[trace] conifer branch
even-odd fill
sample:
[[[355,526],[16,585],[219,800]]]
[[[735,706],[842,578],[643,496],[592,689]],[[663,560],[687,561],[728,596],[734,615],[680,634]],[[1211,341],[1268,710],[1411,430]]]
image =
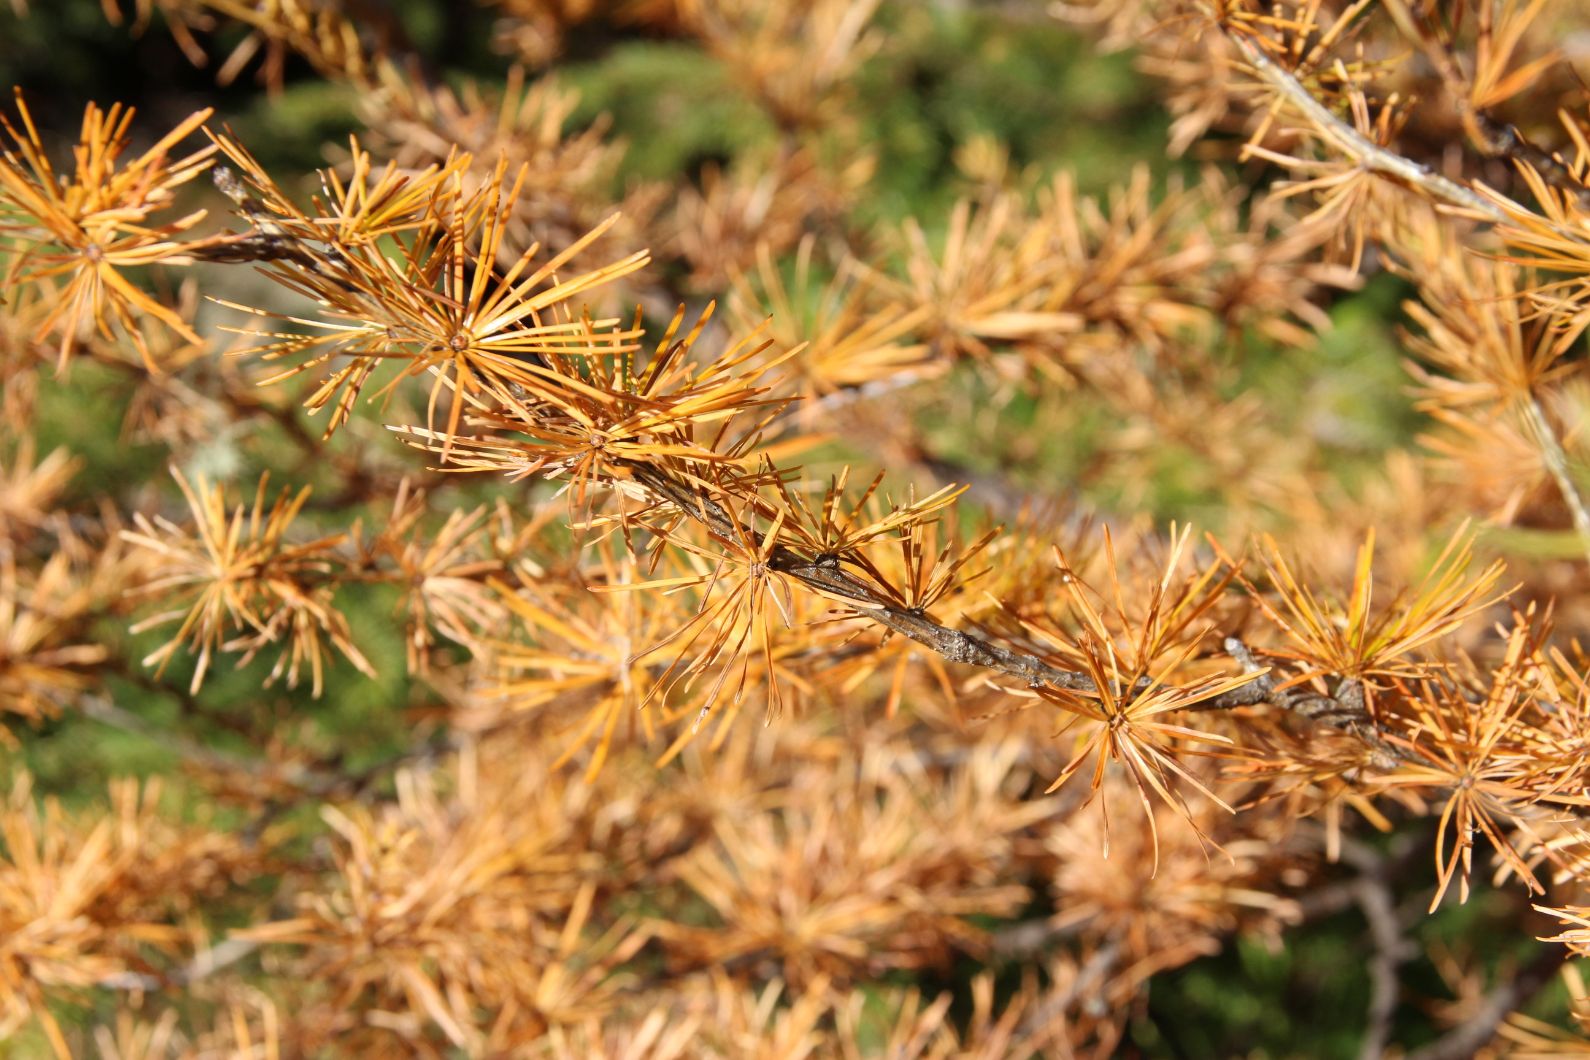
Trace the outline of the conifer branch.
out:
[[[1478,219],[1497,224],[1505,222],[1506,216],[1502,210],[1473,191],[1423,165],[1376,144],[1330,111],[1290,72],[1271,59],[1243,33],[1223,24],[1226,35],[1260,79],[1282,99],[1309,120],[1311,130],[1350,160],[1367,171],[1421,191],[1433,200],[1462,210]]]
[[[774,545],[770,567],[826,595],[857,603],[858,612],[929,648],[950,661],[984,668],[1017,678],[1029,685],[1045,684],[1077,691],[1091,691],[1094,685],[1085,674],[1056,667],[1035,656],[1005,648],[964,632],[943,626],[922,610],[902,608],[879,595],[873,588],[843,569],[837,556],[805,557],[785,545]],[[736,527],[734,518],[718,503],[649,465],[631,465],[635,479],[722,538],[731,541],[753,532],[743,527]]]
[[[769,566],[823,594],[856,603],[857,612],[930,649],[949,661],[979,667],[1019,679],[1029,686],[1043,685],[1086,693],[1098,690],[1094,680],[1084,673],[1057,667],[1037,656],[998,645],[971,634],[942,625],[924,610],[899,607],[843,568],[838,556],[807,557],[784,545],[774,545]],[[1256,677],[1247,684],[1197,704],[1191,709],[1227,709],[1269,702],[1330,724],[1359,731],[1366,720],[1361,692],[1354,698],[1349,692],[1357,687],[1343,681],[1336,696],[1282,690],[1240,641],[1228,637],[1225,649]],[[716,501],[649,464],[629,464],[634,479],[728,542],[754,533],[740,524]],[[1129,691],[1141,691],[1151,683],[1144,677]]]
[[[1369,139],[1324,106],[1295,75],[1264,54],[1263,50],[1244,34],[1223,23],[1224,33],[1263,82],[1310,121],[1310,129],[1329,145],[1362,168],[1419,191],[1435,202],[1458,208],[1475,218],[1494,224],[1506,224],[1508,216],[1501,207],[1466,187]],[[1569,512],[1586,558],[1590,560],[1590,510],[1570,476],[1566,453],[1533,390],[1522,400],[1523,411],[1542,454],[1543,462]]]

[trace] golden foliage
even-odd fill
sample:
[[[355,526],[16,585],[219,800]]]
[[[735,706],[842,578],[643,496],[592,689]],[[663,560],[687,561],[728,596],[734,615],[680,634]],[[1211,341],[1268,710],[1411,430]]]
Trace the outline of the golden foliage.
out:
[[[36,800],[28,773],[16,772],[0,818],[6,854],[0,862],[0,918],[5,940],[0,945],[0,1026],[8,1036],[36,1016],[58,1055],[71,1056],[61,1025],[44,1002],[46,993],[65,998],[83,997],[90,988],[126,976],[134,983],[165,959],[191,946],[190,932],[176,918],[185,906],[231,886],[233,870],[245,866],[225,836],[202,829],[178,828],[157,818],[158,784],[139,785],[130,780],[113,784],[107,813],[69,817],[55,800]]]
[[[615,188],[622,152],[601,121],[574,129],[575,96],[549,77],[441,88],[401,55],[400,33],[332,3],[141,0],[129,12],[140,27],[157,12],[196,61],[212,33],[242,35],[220,78],[256,60],[276,88],[291,56],[355,88],[366,124],[306,198],[200,110],[135,154],[133,112],[89,105],[66,169],[19,93],[0,148],[0,410],[17,431],[0,446],[0,713],[27,724],[8,750],[80,721],[151,736],[210,801],[176,816],[157,783],[117,782],[105,807],[66,812],[17,765],[0,819],[0,1027],[69,1055],[863,1056],[875,1041],[897,1056],[1113,1055],[1157,974],[1217,951],[1228,939],[1357,904],[1377,945],[1368,1054],[1391,1033],[1403,940],[1394,898],[1467,901],[1480,877],[1563,920],[1554,944],[1588,953],[1590,680],[1584,640],[1590,512],[1582,498],[1589,140],[1553,42],[1565,17],[1539,0],[1472,5],[1151,0],[1055,10],[1141,47],[1139,65],[1168,82],[1171,151],[1210,147],[1195,177],[1159,181],[1142,165],[1097,195],[1072,176],[1016,171],[1013,150],[982,133],[953,152],[977,190],[938,217],[865,227],[853,206],[876,187],[879,158],[854,119],[865,68],[898,14],[877,1],[497,2],[498,44],[545,64],[573,25],[650,26],[727,65],[777,138],[676,184]],[[1266,357],[1313,355],[1337,297],[1383,269],[1408,286],[1406,353],[1423,440],[1346,471],[1319,393],[1261,394],[1248,371]],[[971,505],[1003,471],[1070,431],[1091,448],[1065,489],[1116,473],[1121,503],[1149,502],[1155,462],[1182,453],[1231,517],[1203,546],[1185,525],[1097,527],[1074,499],[990,529]],[[361,712],[344,670],[376,675],[354,632],[366,620],[400,625],[408,689],[397,757],[368,764],[278,690],[241,705],[209,675],[219,659]],[[176,487],[80,484],[81,453],[43,441],[41,366],[74,361],[127,397],[122,439],[164,449]],[[1452,976],[1457,1027],[1526,1050],[1582,1046]],[[929,401],[975,403],[983,388],[987,475],[935,455]],[[208,169],[237,216],[229,233],[210,232],[186,185]],[[1558,111],[1554,149],[1511,122]],[[242,365],[215,358],[221,328],[247,335]],[[967,960],[983,966],[942,995],[921,987]],[[1508,525],[1573,558],[1509,548]],[[364,393],[409,453],[357,413]],[[1361,822],[1398,833],[1383,852],[1360,840]],[[1000,420],[1019,401],[1036,410],[1030,431]],[[179,655],[192,660],[185,691],[164,677]],[[190,740],[161,711],[224,738]],[[275,286],[229,280],[250,263]]]
[[[122,270],[158,263],[186,264],[193,247],[175,239],[203,220],[203,210],[159,222],[152,219],[175,206],[175,190],[209,167],[212,147],[172,160],[168,152],[210,117],[211,110],[197,111],[140,155],[124,161],[134,112],[118,105],[105,112],[90,103],[85,111],[72,173],[56,173],[19,89],[15,99],[20,129],[1,114],[0,125],[11,142],[0,146],[0,223],[9,258],[4,283],[8,288],[26,285],[47,290],[53,305],[37,325],[39,336],[59,336],[59,365],[64,368],[89,324],[109,338],[112,323],[136,345],[150,371],[158,371],[143,338],[139,319],[157,319],[191,341],[199,341],[186,322],[164,304],[132,285]]]
[[[242,652],[240,665],[269,646],[285,641],[269,680],[285,675],[289,687],[295,687],[305,663],[310,671],[313,693],[319,695],[328,647],[335,647],[365,673],[372,673],[370,665],[350,641],[345,619],[332,603],[335,584],[330,550],[344,538],[339,534],[294,546],[283,538],[308,497],[307,488],[290,497],[285,491],[266,508],[267,477],[260,477],[252,506],[237,505],[228,516],[223,488],[202,481],[192,485],[178,472],[173,472],[194,519],[192,530],[162,518],[135,517],[136,531],[124,531],[124,539],[161,557],[160,573],[144,589],[186,606],[152,615],[134,630],[180,623],[170,639],[143,661],[161,671],[184,645],[198,655],[189,691],[197,692],[217,651]]]

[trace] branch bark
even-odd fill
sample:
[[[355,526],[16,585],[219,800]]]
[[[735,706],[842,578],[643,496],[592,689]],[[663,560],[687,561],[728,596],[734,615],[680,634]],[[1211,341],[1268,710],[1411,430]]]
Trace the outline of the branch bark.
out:
[[[1329,110],[1291,73],[1269,58],[1250,40],[1226,26],[1226,36],[1261,80],[1281,98],[1309,120],[1312,130],[1329,145],[1367,171],[1420,190],[1436,201],[1462,210],[1490,223],[1503,223],[1507,218],[1499,208],[1472,190],[1422,165],[1372,142]]]
[[[902,607],[884,597],[871,585],[847,571],[837,559],[805,557],[784,545],[775,545],[768,566],[821,593],[855,603],[859,612],[900,634],[935,651],[949,661],[981,667],[1016,678],[1031,686],[1046,684],[1067,690],[1092,691],[1095,685],[1085,674],[1056,667],[1036,656],[1012,650],[967,633],[941,625],[923,610]],[[734,517],[718,503],[652,465],[632,463],[627,466],[642,485],[706,527],[713,534],[726,542],[756,535],[736,524]]]
[[[1092,678],[1083,673],[1054,666],[1037,655],[1008,648],[974,635],[942,625],[923,609],[902,607],[844,568],[838,557],[809,558],[784,545],[773,546],[769,567],[824,595],[855,603],[857,612],[955,662],[975,666],[1018,679],[1030,687],[1045,685],[1080,692],[1096,691]],[[1382,751],[1387,746],[1375,737],[1357,682],[1342,680],[1333,696],[1281,689],[1239,639],[1227,638],[1225,648],[1248,673],[1256,674],[1252,682],[1196,705],[1200,709],[1224,709],[1268,703],[1355,733]],[[724,541],[755,539],[757,535],[711,498],[653,465],[629,461],[623,465],[638,483],[708,529],[715,536]]]

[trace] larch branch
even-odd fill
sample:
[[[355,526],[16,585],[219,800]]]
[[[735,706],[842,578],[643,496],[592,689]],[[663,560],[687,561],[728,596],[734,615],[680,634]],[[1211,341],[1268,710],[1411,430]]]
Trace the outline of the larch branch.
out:
[[[1226,36],[1261,80],[1312,123],[1312,130],[1331,146],[1365,170],[1421,190],[1436,201],[1468,212],[1490,223],[1502,223],[1507,219],[1502,211],[1477,193],[1421,164],[1376,144],[1330,111],[1291,73],[1268,57],[1251,41],[1228,27]]]

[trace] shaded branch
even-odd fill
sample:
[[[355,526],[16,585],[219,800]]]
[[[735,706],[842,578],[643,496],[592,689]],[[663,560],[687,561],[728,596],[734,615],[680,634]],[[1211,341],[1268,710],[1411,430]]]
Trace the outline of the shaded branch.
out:
[[[270,763],[250,759],[208,747],[181,734],[153,724],[137,714],[117,706],[104,696],[86,695],[79,700],[79,708],[85,716],[110,727],[146,738],[160,744],[194,765],[220,773],[246,775],[263,781],[284,783],[317,795],[329,793],[341,783],[340,778],[318,775],[308,769],[300,767],[281,768]]]
[[[98,981],[96,985],[106,989],[147,992],[176,987],[185,987],[198,982],[245,959],[258,949],[262,943],[246,939],[228,938],[195,954],[193,958],[181,967],[165,974],[155,974],[124,971]]]
[[[1400,966],[1418,953],[1417,949],[1404,937],[1402,924],[1397,911],[1394,893],[1385,871],[1389,859],[1377,857],[1375,871],[1362,874],[1351,886],[1352,893],[1369,926],[1373,950],[1368,966],[1371,982],[1371,993],[1364,1036],[1359,1055],[1362,1060],[1380,1060],[1391,1037],[1393,1020],[1401,994],[1399,972]]]
[[[1532,962],[1495,987],[1469,1019],[1434,1043],[1407,1054],[1407,1060],[1466,1060],[1494,1038],[1497,1029],[1510,1014],[1520,1008],[1551,981],[1569,956],[1568,947],[1548,943]]]

